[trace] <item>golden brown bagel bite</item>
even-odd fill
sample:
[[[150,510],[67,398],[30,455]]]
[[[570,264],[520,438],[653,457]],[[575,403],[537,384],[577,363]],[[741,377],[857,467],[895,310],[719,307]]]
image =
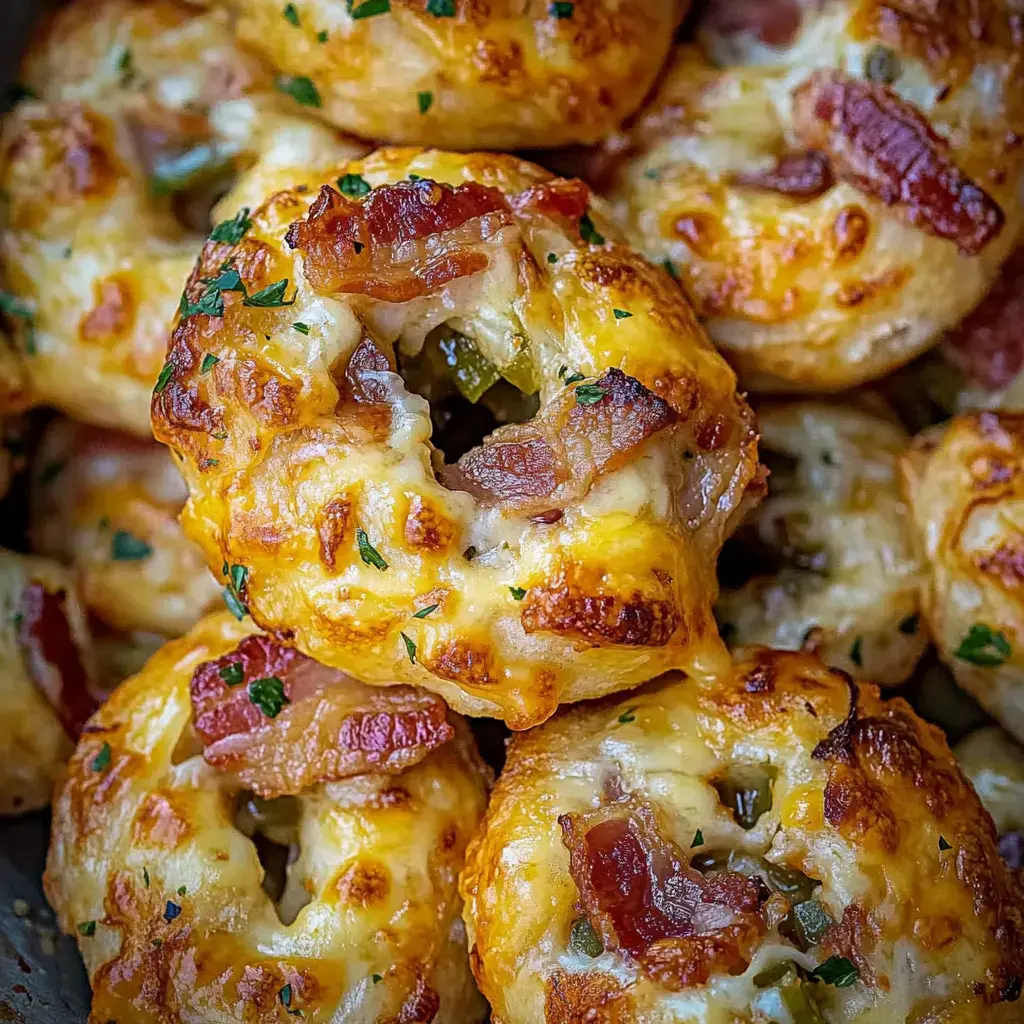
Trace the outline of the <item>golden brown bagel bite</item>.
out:
[[[317,659],[371,682],[405,681],[436,690],[461,712],[499,717],[520,730],[545,719],[558,705],[636,684],[671,666],[706,672],[725,659],[711,612],[715,559],[746,498],[761,494],[752,419],[728,366],[711,348],[674,282],[624,244],[589,200],[587,187],[508,156],[383,149],[275,194],[238,224],[233,244],[210,242],[189,280],[153,397],[153,431],[179,455],[191,495],[182,522],[258,623]],[[448,386],[481,404],[493,399],[501,427],[446,466],[429,438]]]
[[[679,46],[658,89],[629,129],[609,147],[604,173],[618,212],[641,249],[673,266],[712,337],[753,390],[835,391],[880,377],[929,347],[983,299],[1024,223],[1024,107],[1019,11],[999,0],[979,8],[959,0],[933,3],[869,0],[763,3],[722,0],[709,4],[694,43]]]
[[[203,1020],[261,1024],[300,1016],[304,1020],[476,1022],[486,1015],[469,970],[456,885],[466,843],[483,810],[487,779],[467,730],[435,696],[406,687],[367,688],[276,643],[222,612],[161,649],[139,674],[121,685],[85,729],[56,800],[45,887],[63,930],[75,934],[93,987],[92,1019],[173,1024]]]
[[[1024,896],[1020,878],[1000,859],[993,824],[957,767],[940,731],[920,720],[902,699],[882,701],[876,686],[862,685],[809,655],[749,648],[739,653],[734,670],[710,686],[671,676],[628,695],[567,709],[538,729],[514,738],[482,827],[470,847],[461,883],[474,972],[496,1018],[508,1024],[583,1020],[759,1024],[769,1021],[887,1024],[897,1021],[1011,1022],[1020,1020],[1021,969],[1024,962]]]

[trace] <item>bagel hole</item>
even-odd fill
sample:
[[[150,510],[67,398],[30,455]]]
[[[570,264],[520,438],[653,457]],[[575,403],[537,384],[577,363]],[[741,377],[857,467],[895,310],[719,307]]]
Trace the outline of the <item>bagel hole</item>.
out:
[[[711,781],[721,803],[731,812],[734,819],[745,831],[753,829],[761,817],[773,807],[773,783],[777,773],[773,767],[763,764],[739,764],[730,767],[726,773]]]
[[[145,114],[138,113],[128,118],[128,130],[135,153],[146,177],[150,194],[155,202],[166,202],[176,221],[188,232],[206,236],[212,227],[212,209],[230,188],[237,171],[232,160],[219,148],[211,135],[205,117],[195,113],[148,109]]]
[[[724,545],[718,568],[719,584],[725,590],[734,590],[759,577],[773,577],[785,569],[794,569],[827,577],[830,570],[828,553],[808,538],[812,524],[808,515],[797,507],[773,516],[769,504],[749,519]],[[759,456],[762,463],[769,469],[768,488],[769,500],[797,492],[799,488],[799,460],[783,453],[762,449]]]
[[[265,799],[244,790],[238,795],[235,812],[235,826],[252,841],[263,870],[262,888],[273,904],[281,924],[290,925],[311,898],[294,868],[300,857],[301,849],[299,841],[301,818],[301,806],[297,797],[287,796]]]
[[[486,437],[502,425],[530,420],[539,410],[538,394],[528,394],[501,374],[505,373],[528,387],[531,371],[511,363],[503,372],[481,354],[472,339],[443,325],[430,332],[419,352],[412,356],[397,353],[398,367],[408,389],[426,399],[430,406],[433,429],[432,441],[448,463],[456,462],[460,457],[481,444]]]

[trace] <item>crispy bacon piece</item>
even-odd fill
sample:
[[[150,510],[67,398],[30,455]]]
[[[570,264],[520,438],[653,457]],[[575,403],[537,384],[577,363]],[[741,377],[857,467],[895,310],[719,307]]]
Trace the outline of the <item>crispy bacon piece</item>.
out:
[[[820,153],[812,150],[807,152],[786,154],[779,158],[773,168],[760,172],[741,175],[737,179],[738,183],[745,186],[776,192],[799,199],[810,199],[821,195],[829,189],[833,183],[832,170],[827,157]]]
[[[590,194],[588,186],[578,178],[572,179],[558,179],[530,187],[511,198],[511,205],[516,214],[539,214],[561,222],[565,226],[576,227],[588,208]]]
[[[67,607],[67,593],[63,590],[49,591],[42,582],[32,580],[23,590],[19,607],[18,639],[33,681],[50,703],[69,737],[75,740],[98,705],[93,693],[80,650],[70,624]]]
[[[564,814],[559,817],[563,843],[570,852],[570,873],[580,893],[580,906],[608,949],[621,950],[640,960],[642,967],[660,979],[689,979],[689,983],[703,983],[715,970],[743,969],[749,961],[749,948],[766,927],[759,913],[766,892],[762,882],[728,871],[708,879],[690,865],[679,846],[663,834],[650,807],[634,798],[581,814]]]
[[[1000,275],[992,289],[982,301],[944,341],[944,348],[953,362],[971,379],[987,390],[995,391],[1008,385],[1024,367],[1024,245],[1014,251],[1003,266]]]
[[[977,254],[1001,231],[1005,215],[995,200],[950,161],[947,142],[934,132],[922,113],[886,86],[832,71],[818,70],[793,92],[794,125],[803,144],[826,154],[839,177],[886,204],[897,206],[908,223],[929,233],[954,242],[964,253]]]
[[[597,477],[626,463],[644,441],[677,421],[679,416],[667,403],[636,380],[613,368],[587,389],[599,388],[604,395],[590,405],[580,401],[574,388],[567,388],[528,422],[503,426],[442,473],[443,482],[451,489],[468,491],[484,506],[502,505],[533,515],[568,504],[585,494]]]
[[[190,684],[195,730],[204,746],[204,759],[214,767],[237,774],[243,785],[266,798],[295,793],[319,782],[333,781],[368,772],[397,773],[423,759],[430,751],[450,740],[454,734],[442,698],[408,686],[372,687],[359,682],[265,636],[249,636],[230,653],[198,666]],[[250,699],[254,681],[279,679],[287,702],[273,718]]]
[[[330,293],[358,293],[386,301],[402,303],[459,278],[486,269],[489,257],[478,247],[511,221],[511,212],[500,190],[470,182],[454,187],[423,179],[378,186],[362,200],[349,200],[327,185],[322,186],[304,221],[292,223],[285,238],[289,246],[302,252],[306,277],[317,290]]]

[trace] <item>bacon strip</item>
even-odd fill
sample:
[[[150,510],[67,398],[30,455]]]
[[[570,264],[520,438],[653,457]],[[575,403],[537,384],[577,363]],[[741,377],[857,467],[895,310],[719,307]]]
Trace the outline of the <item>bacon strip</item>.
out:
[[[599,474],[612,471],[627,462],[646,439],[678,421],[678,414],[667,403],[636,380],[613,368],[595,383],[605,394],[594,404],[581,404],[571,386],[546,405],[532,421],[500,427],[478,447],[465,454],[454,466],[445,467],[441,478],[449,489],[469,491],[484,506],[500,505],[533,515],[570,503],[585,494]]]
[[[768,46],[779,47],[792,43],[798,34],[803,18],[800,3],[796,0],[717,0],[709,8],[701,24],[702,28],[723,36],[750,35]]]
[[[793,94],[794,125],[803,144],[826,154],[839,177],[884,203],[897,208],[910,225],[953,242],[965,253],[976,255],[1000,232],[1004,222],[1003,211],[992,197],[959,170],[949,158],[947,142],[934,132],[922,113],[886,86],[832,71],[820,70],[811,75]]]
[[[409,686],[371,688],[265,636],[246,637],[233,652],[198,666],[190,682],[195,730],[204,746],[204,759],[213,767],[234,773],[245,786],[265,798],[297,793],[317,783],[333,781],[369,772],[397,773],[418,762],[454,736],[445,704],[439,697]],[[250,683],[270,678],[280,679],[288,702],[273,719],[250,699]]]
[[[1024,245],[1014,251],[1003,266],[997,281],[984,299],[944,341],[944,349],[952,360],[969,378],[988,390],[995,391],[1008,385],[1024,367]]]
[[[479,246],[512,220],[508,205],[500,190],[472,182],[453,187],[424,179],[375,187],[363,200],[350,200],[326,184],[322,186],[304,221],[292,223],[285,238],[289,246],[303,253],[305,275],[316,290],[331,293],[357,293],[390,302],[408,301],[455,279],[485,270],[489,259]]]
[[[69,737],[75,740],[98,705],[92,691],[82,655],[71,626],[67,608],[68,596],[64,590],[50,591],[39,581],[31,580],[22,592],[19,608],[18,638],[32,680],[48,700]]]
[[[608,949],[626,951],[663,982],[684,975],[690,983],[702,983],[715,971],[745,967],[753,941],[766,930],[758,911],[768,892],[762,882],[728,871],[708,879],[689,865],[681,848],[662,833],[651,808],[633,797],[583,814],[567,813],[559,817],[563,843],[570,852],[570,873],[580,892],[580,906]]]
[[[771,191],[801,199],[810,199],[821,195],[829,189],[833,183],[832,169],[826,156],[814,151],[786,154],[779,158],[773,168],[760,172],[741,175],[736,180],[740,185]]]

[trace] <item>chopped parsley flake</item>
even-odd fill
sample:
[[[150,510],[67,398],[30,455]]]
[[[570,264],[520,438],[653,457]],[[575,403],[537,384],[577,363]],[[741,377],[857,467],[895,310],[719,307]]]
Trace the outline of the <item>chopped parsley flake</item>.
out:
[[[704,840],[701,829],[698,828],[690,845],[693,849],[704,845]]]
[[[558,375],[564,386],[568,386],[581,380],[585,379],[585,375],[577,372],[569,375],[567,366],[563,364],[558,371]]]
[[[243,299],[243,305],[251,307],[274,308],[293,305],[295,301],[294,294],[291,300],[285,301],[283,297],[289,283],[288,279],[284,278],[251,295],[246,295]]]
[[[440,606],[436,603],[425,607],[413,614],[412,618],[422,619],[428,616]]]
[[[200,369],[200,373],[205,375],[207,373],[220,361],[218,357],[208,353],[204,355],[204,356],[201,362]]]
[[[249,207],[243,207],[233,218],[220,222],[214,228],[209,237],[211,241],[235,245],[239,243],[253,225],[249,217]]]
[[[368,194],[371,190],[371,186],[362,175],[354,173],[347,173],[337,179],[338,187],[342,194],[351,197],[360,197]]]
[[[602,400],[607,394],[607,390],[596,384],[581,384],[575,390],[576,402],[581,405],[593,405]]]
[[[232,586],[237,593],[241,594],[247,584],[248,574],[248,568],[238,563],[230,566],[230,577]]]
[[[425,8],[426,12],[436,17],[453,17],[457,14],[455,0],[428,0]]]
[[[104,741],[100,750],[91,762],[91,770],[98,773],[103,771],[110,765],[112,751],[109,743]]]
[[[952,849],[951,845],[944,837],[940,835],[938,842],[938,847],[940,851],[946,851]]]
[[[177,894],[181,896],[185,896],[187,892],[187,888],[184,884],[177,889]]]
[[[115,561],[137,561],[145,559],[152,555],[153,549],[148,543],[128,531],[119,529],[114,532],[111,541],[111,558]]]
[[[147,868],[143,867],[143,875],[144,887],[148,889],[150,886],[150,876]]]
[[[390,12],[390,0],[363,0],[358,4],[351,0],[347,0],[347,8],[349,13],[353,20],[357,20],[375,16]]]
[[[361,559],[365,564],[373,566],[380,571],[386,571],[389,565],[376,549],[370,542],[367,533],[360,528],[356,530],[357,543],[359,552]]]
[[[914,613],[901,620],[898,627],[900,632],[905,635],[915,635],[919,627],[919,615]]]
[[[329,35],[327,30],[322,30],[317,33],[316,37],[319,44],[323,44],[328,41]]]
[[[599,233],[595,227],[589,213],[585,213],[580,219],[579,224],[579,228],[580,234],[584,242],[595,245],[601,245],[605,244],[605,237]]]
[[[379,974],[374,973],[372,976],[372,980],[375,985],[379,983],[383,980],[383,976]]]
[[[636,719],[635,713],[636,708],[634,707],[630,707],[618,717],[618,722],[621,724],[632,724]]]
[[[300,21],[298,11],[293,3],[287,3],[283,9],[282,13],[285,19],[291,24],[296,27],[299,27]]]
[[[135,78],[136,72],[134,67],[132,53],[130,48],[124,47],[120,53],[117,64],[117,68],[119,75],[119,84],[123,87],[129,86]]]
[[[557,2],[551,2],[549,9],[549,14],[559,20],[572,18],[574,11],[574,3],[566,0],[557,0]]]
[[[161,394],[170,381],[174,373],[175,367],[169,360],[163,366],[158,376],[154,389],[154,394]]]
[[[290,96],[300,104],[317,108],[322,107],[322,99],[315,85],[311,79],[305,76],[279,76],[274,83],[278,91]]]
[[[310,334],[310,329],[308,325],[302,322],[296,322],[292,324],[293,329],[306,336]]]
[[[417,100],[419,113],[424,114],[429,110],[433,102],[433,93],[430,91],[422,91],[417,93]]]
[[[972,625],[955,652],[958,659],[983,667],[994,667],[1002,665],[1012,654],[1012,648],[1002,631],[993,631],[986,625],[977,623]]]
[[[573,921],[570,931],[568,946],[571,951],[593,958],[601,955],[604,951],[603,942],[588,920],[584,917],[579,917]]]
[[[858,968],[848,959],[844,957],[834,955],[829,957],[815,968],[808,976],[813,980],[818,980],[826,984],[839,988],[849,987],[859,978]]]
[[[663,269],[675,280],[679,280],[679,274],[677,269],[671,260],[666,258],[662,262]]]
[[[615,308],[613,312],[615,319],[619,320],[624,319],[630,318],[634,315],[632,313],[621,309]]]
[[[853,664],[858,667],[862,667],[863,663],[862,656],[862,636],[857,636],[852,645],[850,651],[850,658]]]
[[[166,903],[165,909],[163,917],[166,922],[174,921],[181,913],[182,908],[177,904],[169,900]]]
[[[547,255],[547,261],[549,264],[553,264],[557,262],[558,258],[556,254],[550,251]]]
[[[244,668],[241,662],[232,662],[218,670],[218,674],[223,681],[229,686],[233,686],[241,684],[244,680]]]
[[[526,590],[520,587],[510,586],[509,590],[513,598],[517,601],[522,601],[526,594]]]
[[[247,607],[230,586],[223,588],[222,597],[226,606],[231,613],[240,621],[244,618],[247,613]]]
[[[95,935],[96,927],[96,920],[91,920],[82,922],[77,925],[77,930],[79,934],[85,937],[91,937]]]
[[[404,643],[410,663],[415,664],[416,662],[416,644],[405,632],[401,632],[400,635]]]
[[[275,676],[271,676],[251,681],[248,691],[250,702],[257,707],[269,718],[274,719],[290,701],[284,693],[284,685],[281,679]]]

